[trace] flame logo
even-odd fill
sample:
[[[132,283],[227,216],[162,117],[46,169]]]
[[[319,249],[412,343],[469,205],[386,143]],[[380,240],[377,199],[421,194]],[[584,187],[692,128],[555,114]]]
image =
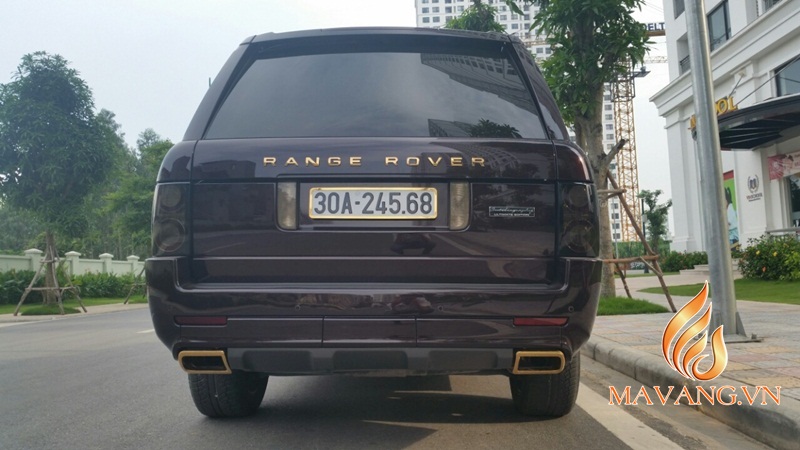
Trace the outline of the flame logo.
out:
[[[727,350],[723,337],[723,325],[719,326],[712,334],[712,345],[713,363],[709,369],[703,372],[698,371],[698,364],[709,355],[700,355],[706,347],[706,343],[711,314],[711,303],[708,299],[708,282],[706,281],[700,292],[677,312],[667,325],[662,336],[662,354],[669,365],[686,378],[703,381],[711,380],[719,376],[727,366],[728,358]],[[702,316],[693,323],[689,322],[703,310]],[[679,335],[677,334],[688,324],[688,328]],[[694,343],[690,341],[699,336]]]

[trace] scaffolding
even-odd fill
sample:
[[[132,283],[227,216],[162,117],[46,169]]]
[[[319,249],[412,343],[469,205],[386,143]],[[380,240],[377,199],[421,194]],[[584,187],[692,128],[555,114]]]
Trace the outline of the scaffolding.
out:
[[[635,96],[635,87],[634,78],[646,75],[647,71],[634,72],[632,63],[629,59],[627,63],[628,70],[618,78],[612,86],[612,98],[613,102],[615,135],[617,142],[624,141],[626,143],[616,156],[616,171],[620,189],[625,190],[622,195],[631,211],[632,215],[620,214],[620,229],[621,241],[626,242],[633,241],[637,238],[633,222],[635,220],[640,220],[642,211],[637,196],[639,192],[638,171],[633,104],[633,100]]]

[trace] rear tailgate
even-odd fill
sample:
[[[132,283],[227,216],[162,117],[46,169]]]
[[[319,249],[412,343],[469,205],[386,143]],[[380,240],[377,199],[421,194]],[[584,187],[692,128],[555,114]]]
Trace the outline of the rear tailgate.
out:
[[[544,140],[508,140],[433,138],[324,138],[200,140],[195,149],[192,174],[192,208],[193,280],[206,283],[341,282],[471,283],[551,283],[555,273],[557,165],[552,143]],[[468,224],[453,231],[450,196],[454,183],[467,187]],[[278,225],[278,186],[294,189],[295,230]],[[323,201],[351,202],[348,206],[315,203],[314,194]],[[368,209],[363,203],[374,200]]]

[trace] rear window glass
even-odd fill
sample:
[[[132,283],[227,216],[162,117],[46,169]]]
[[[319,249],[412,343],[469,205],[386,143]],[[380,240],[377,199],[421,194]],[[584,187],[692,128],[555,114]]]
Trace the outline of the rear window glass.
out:
[[[503,52],[472,54],[453,51],[431,53],[404,51],[305,54],[253,60],[238,80],[215,115],[206,133],[206,139],[280,137],[428,137],[546,138],[535,103],[514,65]]]

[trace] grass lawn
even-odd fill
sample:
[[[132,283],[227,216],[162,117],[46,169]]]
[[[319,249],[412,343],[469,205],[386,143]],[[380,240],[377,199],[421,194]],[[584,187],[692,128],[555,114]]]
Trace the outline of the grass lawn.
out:
[[[598,315],[620,315],[633,314],[656,313],[668,312],[667,309],[661,306],[644,300],[632,299],[625,297],[609,297],[600,299],[598,311]]]
[[[800,305],[800,281],[789,282],[779,281],[770,281],[742,279],[738,279],[733,281],[737,300],[744,300],[780,303]],[[693,297],[698,294],[703,285],[701,284],[693,284],[691,285],[685,285],[669,287],[669,291],[673,295]],[[642,292],[655,293],[662,293],[661,287],[643,289]],[[713,294],[713,285],[710,289],[711,296]]]
[[[44,307],[39,300],[27,299],[20,309],[20,315],[35,315],[60,314],[57,305],[53,305],[53,313],[48,309],[43,310]],[[82,302],[88,309],[92,306],[119,303],[124,303],[124,298],[81,298]],[[67,299],[63,303],[66,312],[66,308],[72,308],[78,311],[82,312],[78,303],[72,296],[67,295]],[[12,314],[16,308],[16,303],[0,305],[0,314]],[[146,303],[146,298],[142,295],[135,295],[130,298],[129,303]]]

